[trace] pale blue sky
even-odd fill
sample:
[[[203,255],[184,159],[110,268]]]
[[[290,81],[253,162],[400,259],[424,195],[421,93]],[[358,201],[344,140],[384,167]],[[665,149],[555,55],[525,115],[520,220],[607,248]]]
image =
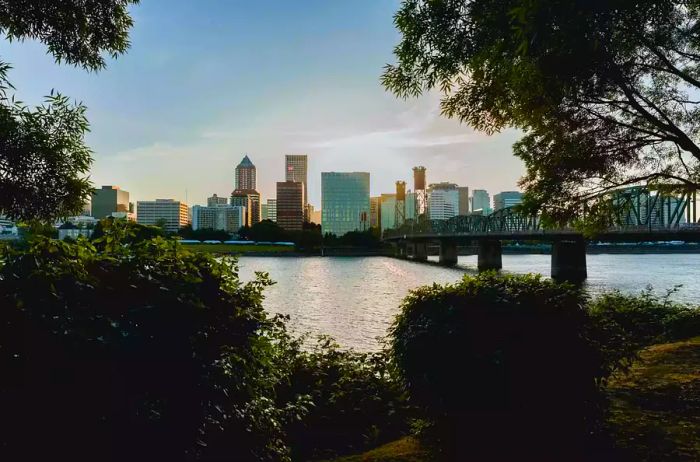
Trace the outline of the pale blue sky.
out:
[[[523,171],[522,163],[511,155],[511,146],[518,134],[509,132],[489,137],[439,116],[438,94],[404,102],[385,92],[378,82],[384,65],[393,61],[392,48],[400,40],[391,19],[399,4],[398,0],[306,1],[145,0],[131,10],[135,20],[130,51],[97,74],[55,64],[42,45],[30,42],[4,45],[0,57],[14,66],[10,76],[22,101],[36,103],[53,88],[87,104],[92,131],[86,139],[96,154],[90,178],[96,185],[115,184],[129,191],[133,201],[160,198],[185,199],[186,189],[190,204],[203,203],[210,194],[228,195],[233,188],[233,169],[246,152],[258,168],[258,187],[264,198],[274,197],[275,182],[284,179],[283,158],[286,153],[308,153],[310,202],[320,206],[320,171],[370,171],[372,195],[392,191],[396,179],[411,180],[411,166],[422,164],[428,168],[428,182],[451,181],[474,188],[486,188],[491,193],[514,188]]]

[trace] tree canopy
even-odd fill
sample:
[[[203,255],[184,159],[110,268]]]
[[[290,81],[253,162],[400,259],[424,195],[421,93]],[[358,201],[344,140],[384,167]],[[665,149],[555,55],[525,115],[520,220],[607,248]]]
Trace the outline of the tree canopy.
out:
[[[10,66],[0,61],[0,213],[14,219],[33,220],[50,219],[78,212],[89,195],[91,187],[87,177],[92,160],[91,151],[84,141],[84,136],[89,128],[85,115],[86,107],[80,103],[71,103],[69,98],[53,91],[38,108],[30,108],[13,96],[14,88],[6,76]],[[129,4],[136,4],[139,0],[63,0],[59,2],[48,2],[44,0],[0,0],[0,32],[10,41],[31,39],[42,42],[59,63],[63,62],[95,72],[105,66],[105,55],[115,57],[125,52],[129,45],[128,32],[133,23],[128,11]]]
[[[400,97],[415,96],[435,88],[443,92],[442,112],[489,134],[514,126],[525,133],[512,149],[523,160],[528,170],[520,184],[527,190],[526,203],[559,220],[569,219],[584,201],[595,204],[601,193],[627,185],[644,183],[672,189],[700,188],[700,1],[646,0],[635,2],[604,0],[405,0],[394,18],[403,40],[395,48],[397,63],[386,67],[382,80],[385,87]]]

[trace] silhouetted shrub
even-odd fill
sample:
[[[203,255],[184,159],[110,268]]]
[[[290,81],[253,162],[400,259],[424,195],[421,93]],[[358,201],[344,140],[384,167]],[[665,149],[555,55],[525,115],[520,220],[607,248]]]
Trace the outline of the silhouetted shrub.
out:
[[[403,303],[401,312],[392,328],[392,350],[412,403],[418,406],[428,422],[428,435],[439,440],[446,456],[455,460],[528,460],[553,457],[570,460],[583,452],[587,437],[599,424],[601,396],[598,384],[604,372],[601,356],[584,337],[588,320],[584,294],[568,285],[561,285],[534,275],[504,276],[488,273],[464,279],[455,285],[432,285],[412,291]]]
[[[270,283],[264,274],[248,284],[240,283],[233,261],[214,259],[203,253],[191,253],[165,239],[137,240],[133,234],[137,229],[114,223],[104,229],[104,235],[92,243],[82,238],[73,244],[38,237],[26,250],[4,249],[0,261],[0,460],[234,460],[239,461],[290,460],[283,430],[292,420],[302,418],[310,403],[305,396],[290,396],[281,404],[276,400],[275,389],[288,373],[287,359],[275,345],[286,335],[282,321],[267,317],[261,305],[263,288]]]
[[[615,291],[602,294],[593,300],[589,305],[591,321],[588,336],[593,340],[604,355],[606,367],[610,372],[620,369],[625,371],[637,357],[640,350],[652,344],[676,341],[700,335],[700,309],[671,301],[670,296],[674,291],[670,291],[666,296],[656,296],[649,287],[638,295],[630,295]]]
[[[281,387],[277,395],[284,401],[299,395],[308,395],[313,403],[307,415],[302,419],[292,422],[286,431],[292,451],[292,459],[296,461],[325,460],[334,456],[360,452],[400,437],[409,431],[408,424],[411,413],[408,406],[405,392],[394,371],[387,351],[361,353],[342,349],[327,336],[319,339],[312,349],[302,349],[300,341],[295,342],[289,353],[291,371],[288,387]]]

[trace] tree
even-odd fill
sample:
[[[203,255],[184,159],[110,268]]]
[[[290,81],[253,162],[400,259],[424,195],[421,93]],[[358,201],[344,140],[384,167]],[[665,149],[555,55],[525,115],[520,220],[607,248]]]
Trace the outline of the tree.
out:
[[[84,134],[89,130],[84,105],[71,103],[67,97],[52,91],[43,104],[36,108],[29,108],[9,94],[14,88],[7,78],[8,64],[0,62],[0,212],[13,219],[34,220],[47,220],[76,213],[81,209],[91,190],[91,185],[86,177],[92,161],[91,150],[84,144]],[[133,23],[128,11],[129,4],[137,4],[139,0],[66,0],[59,2],[47,2],[43,0],[0,0],[0,30],[10,41],[30,39],[37,40],[45,44],[58,63],[65,62],[94,72],[105,67],[105,54],[115,57],[125,52],[129,45],[128,32]]]
[[[629,2],[622,0],[598,1],[576,0],[508,0],[497,2],[486,0],[405,0],[394,19],[403,39],[395,49],[397,64],[387,66],[382,80],[385,87],[400,97],[410,97],[438,87],[443,92],[442,113],[490,134],[511,126],[524,131],[524,137],[513,146],[514,153],[524,161],[528,172],[520,182],[526,191],[526,205],[560,222],[570,219],[585,201],[594,207],[605,203],[600,194],[627,185],[644,183],[673,190],[700,188],[700,99],[700,2],[671,0]]]

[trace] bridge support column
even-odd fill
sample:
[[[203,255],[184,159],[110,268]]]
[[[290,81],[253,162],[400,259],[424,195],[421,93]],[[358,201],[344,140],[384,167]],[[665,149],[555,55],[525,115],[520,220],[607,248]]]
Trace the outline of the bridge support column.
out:
[[[439,259],[439,263],[443,265],[450,266],[456,265],[458,261],[458,257],[457,244],[455,241],[447,240],[440,241]]]
[[[478,243],[478,271],[499,270],[502,268],[502,248],[500,240],[480,240]]]
[[[551,277],[557,281],[581,282],[587,278],[586,255],[586,247],[585,240],[580,240],[557,241],[552,244],[551,265]]]
[[[404,241],[398,243],[397,250],[397,257],[400,258],[404,259],[408,258],[408,243]]]
[[[415,242],[413,245],[413,259],[417,261],[427,261],[428,257],[428,250],[426,242]]]

